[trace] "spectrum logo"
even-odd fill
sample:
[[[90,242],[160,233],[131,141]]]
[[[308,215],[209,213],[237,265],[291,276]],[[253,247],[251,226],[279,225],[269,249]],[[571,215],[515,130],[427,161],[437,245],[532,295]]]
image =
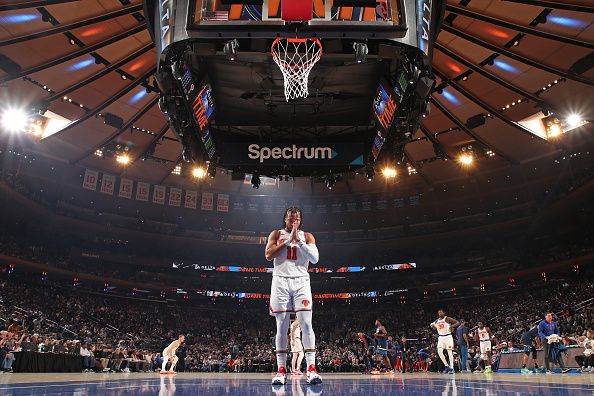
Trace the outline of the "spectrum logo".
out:
[[[292,160],[305,159],[322,160],[333,159],[339,154],[330,147],[299,147],[294,144],[292,146],[284,147],[261,147],[257,144],[250,144],[248,147],[248,157],[253,160],[257,160],[261,163],[269,159],[281,159]]]

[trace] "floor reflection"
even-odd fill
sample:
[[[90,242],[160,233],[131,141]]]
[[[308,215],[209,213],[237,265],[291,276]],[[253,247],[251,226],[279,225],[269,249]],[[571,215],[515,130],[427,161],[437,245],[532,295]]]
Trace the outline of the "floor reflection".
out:
[[[453,396],[487,395],[534,394],[555,396],[594,395],[594,380],[577,383],[559,383],[549,382],[546,377],[538,378],[536,382],[524,381],[522,377],[499,379],[495,376],[482,376],[459,378],[444,376],[417,377],[393,376],[351,378],[326,378],[323,384],[314,386],[307,385],[304,378],[288,378],[286,386],[271,386],[269,377],[247,378],[239,376],[217,377],[170,376],[134,378],[134,374],[122,379],[94,379],[90,376],[88,382],[69,382],[0,384],[0,395],[16,396],[38,394],[73,395],[142,396],[146,395],[175,396],[199,395],[204,396],[236,395],[263,396],[319,396],[352,395],[356,396],[371,395],[430,395]]]

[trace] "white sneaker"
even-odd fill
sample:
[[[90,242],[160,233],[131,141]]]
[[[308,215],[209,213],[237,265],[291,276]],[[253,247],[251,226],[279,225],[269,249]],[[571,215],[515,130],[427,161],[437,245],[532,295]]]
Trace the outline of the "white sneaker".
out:
[[[276,373],[272,380],[272,385],[285,385],[286,381],[286,368],[284,367],[280,367]]]
[[[322,382],[321,376],[318,374],[315,365],[311,364],[308,368],[306,374],[306,383],[312,385],[321,384]]]

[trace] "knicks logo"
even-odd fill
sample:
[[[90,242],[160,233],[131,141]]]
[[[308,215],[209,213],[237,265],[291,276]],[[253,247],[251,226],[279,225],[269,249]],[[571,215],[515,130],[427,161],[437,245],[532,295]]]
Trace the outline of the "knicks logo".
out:
[[[307,300],[303,300],[302,303],[303,306],[306,307],[310,305],[310,302]]]

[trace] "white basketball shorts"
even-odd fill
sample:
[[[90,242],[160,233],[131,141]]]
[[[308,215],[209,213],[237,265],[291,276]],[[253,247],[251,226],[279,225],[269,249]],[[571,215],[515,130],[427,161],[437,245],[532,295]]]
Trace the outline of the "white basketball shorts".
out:
[[[439,349],[453,350],[454,346],[454,342],[451,333],[450,335],[438,336],[438,340],[437,347]]]
[[[288,277],[273,276],[270,299],[270,314],[273,316],[278,313],[292,313],[302,311],[312,310],[312,306],[313,302],[309,277],[288,278]]]
[[[489,340],[481,340],[480,343],[480,351],[483,356],[486,352],[490,352],[491,350],[491,341]]]

